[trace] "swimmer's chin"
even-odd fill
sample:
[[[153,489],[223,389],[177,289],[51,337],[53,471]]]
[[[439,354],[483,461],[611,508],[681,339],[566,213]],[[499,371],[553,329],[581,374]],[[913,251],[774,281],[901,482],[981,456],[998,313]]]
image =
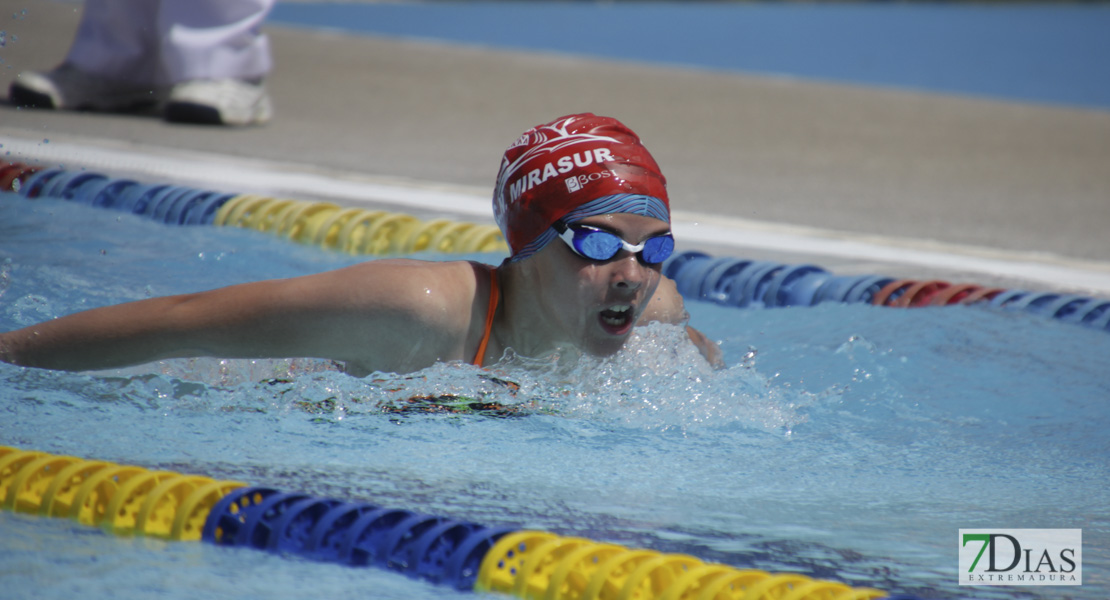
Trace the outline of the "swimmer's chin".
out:
[[[632,335],[632,327],[628,331],[618,336],[612,336],[598,342],[585,349],[583,353],[598,358],[607,358],[615,355],[619,353],[625,348],[628,341]]]

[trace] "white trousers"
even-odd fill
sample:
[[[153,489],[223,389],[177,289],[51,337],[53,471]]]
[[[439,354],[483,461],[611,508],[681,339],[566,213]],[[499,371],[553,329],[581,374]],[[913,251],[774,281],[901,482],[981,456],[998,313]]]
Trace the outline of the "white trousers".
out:
[[[66,61],[85,71],[137,84],[167,85],[193,79],[260,78],[269,73],[272,64],[268,40],[260,29],[275,0],[86,0],[79,28]]]

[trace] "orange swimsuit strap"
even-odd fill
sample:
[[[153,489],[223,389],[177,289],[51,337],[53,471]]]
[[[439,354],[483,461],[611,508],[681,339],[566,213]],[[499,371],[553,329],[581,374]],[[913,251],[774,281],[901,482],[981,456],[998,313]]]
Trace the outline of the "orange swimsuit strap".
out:
[[[490,291],[489,302],[484,327],[484,332],[479,344],[476,354],[471,364],[482,367],[487,347],[491,334],[493,322],[500,295],[497,267],[489,266],[490,280]]]

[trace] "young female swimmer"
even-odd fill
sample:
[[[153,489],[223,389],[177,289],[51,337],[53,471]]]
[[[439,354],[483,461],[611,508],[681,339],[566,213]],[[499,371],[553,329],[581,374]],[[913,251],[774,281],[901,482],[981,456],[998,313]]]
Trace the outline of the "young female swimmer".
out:
[[[498,267],[463,261],[376,260],[333,271],[288,279],[255,282],[197,293],[149,299],[85,311],[0,335],[0,360],[20,365],[63,370],[106,369],[176,357],[210,356],[228,358],[316,357],[344,362],[349,373],[363,375],[376,371],[408,373],[442,361],[466,361],[480,366],[495,363],[508,348],[523,356],[536,357],[569,346],[594,355],[612,355],[624,345],[635,325],[655,321],[682,325],[688,317],[674,283],[661,275],[661,264],[673,251],[665,177],[636,134],[617,120],[587,113],[563,117],[525,132],[504,154],[493,197],[494,215],[509,244],[512,255]],[[711,364],[722,364],[720,349],[694,329],[686,327],[690,337]]]

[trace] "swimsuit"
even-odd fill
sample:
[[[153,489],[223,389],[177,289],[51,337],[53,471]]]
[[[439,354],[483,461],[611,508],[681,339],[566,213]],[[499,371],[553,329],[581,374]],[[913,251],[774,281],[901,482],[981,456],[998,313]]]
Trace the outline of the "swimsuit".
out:
[[[484,327],[484,332],[472,363],[476,366],[481,367],[483,363],[487,347],[491,334],[493,322],[500,295],[498,276],[496,267],[485,265],[489,270],[490,276],[490,293],[489,302]]]

